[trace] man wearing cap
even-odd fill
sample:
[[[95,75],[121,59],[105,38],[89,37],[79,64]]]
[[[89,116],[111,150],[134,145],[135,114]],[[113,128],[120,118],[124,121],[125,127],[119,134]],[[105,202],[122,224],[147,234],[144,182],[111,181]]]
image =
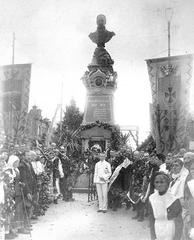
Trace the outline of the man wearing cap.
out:
[[[100,161],[98,161],[95,165],[94,180],[94,184],[96,184],[97,194],[98,195],[99,207],[98,212],[102,212],[105,213],[107,212],[108,198],[107,200],[108,190],[108,182],[111,175],[112,174],[111,169],[111,164],[106,161],[105,160],[105,154],[103,153],[99,153],[98,158],[99,156]]]

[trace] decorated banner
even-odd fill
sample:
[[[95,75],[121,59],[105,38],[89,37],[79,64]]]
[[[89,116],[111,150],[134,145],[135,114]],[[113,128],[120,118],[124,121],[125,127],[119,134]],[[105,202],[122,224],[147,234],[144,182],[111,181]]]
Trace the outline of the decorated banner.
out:
[[[169,152],[175,152],[186,145],[186,129],[188,120],[189,106],[189,92],[191,84],[192,74],[193,55],[185,55],[181,56],[175,56],[171,57],[161,58],[146,60],[148,68],[149,77],[151,85],[152,95],[152,104],[150,110],[151,112],[152,132],[156,142],[157,152],[165,154]]]
[[[26,122],[26,115],[28,111],[29,97],[30,82],[31,72],[31,64],[15,64],[13,65],[0,66],[0,95],[2,104],[1,107],[1,113],[3,117],[5,135],[11,140],[16,140],[15,138],[23,138]]]

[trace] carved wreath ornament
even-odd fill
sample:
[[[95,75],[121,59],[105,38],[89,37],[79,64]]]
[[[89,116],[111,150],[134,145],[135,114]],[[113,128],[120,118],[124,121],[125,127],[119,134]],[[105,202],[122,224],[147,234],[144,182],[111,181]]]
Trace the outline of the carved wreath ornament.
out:
[[[166,64],[168,65],[164,65],[160,67],[161,71],[165,77],[166,76],[167,76],[175,72],[176,68],[176,66],[174,66],[171,64]]]

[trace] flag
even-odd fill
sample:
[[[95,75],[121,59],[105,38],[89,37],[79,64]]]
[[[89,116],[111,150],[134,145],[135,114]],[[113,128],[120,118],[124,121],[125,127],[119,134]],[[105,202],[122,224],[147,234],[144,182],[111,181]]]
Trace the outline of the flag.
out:
[[[152,129],[154,137],[156,144],[157,152],[163,153],[174,152],[178,150],[186,145],[186,129],[188,120],[189,110],[189,95],[191,83],[192,75],[193,55],[184,55],[180,56],[175,56],[163,58],[152,59],[146,60],[147,64],[152,93],[152,102],[151,113]]]
[[[24,137],[24,132],[26,123],[26,119],[28,110],[29,98],[30,86],[31,68],[31,64],[16,64],[12,65],[0,66],[0,94],[2,102],[1,109],[0,109],[4,119],[4,128],[6,136],[12,139],[16,139]]]

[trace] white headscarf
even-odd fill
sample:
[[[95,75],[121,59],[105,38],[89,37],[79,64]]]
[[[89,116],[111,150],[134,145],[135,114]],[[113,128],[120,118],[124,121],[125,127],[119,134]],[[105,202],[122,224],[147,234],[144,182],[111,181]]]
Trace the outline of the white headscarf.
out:
[[[184,197],[184,188],[186,179],[189,173],[189,171],[183,166],[180,172],[180,173],[172,175],[173,178],[176,179],[174,185],[173,183],[172,187],[170,183],[170,188],[169,188],[171,193],[178,198],[179,198],[179,199]]]
[[[11,155],[8,160],[7,165],[8,168],[13,168],[13,164],[17,161],[19,161],[19,158],[15,155]]]
[[[16,176],[16,172],[18,172],[18,169],[14,167],[14,163],[18,161],[20,161],[18,157],[15,155],[11,155],[8,160],[6,168],[6,170],[10,169],[11,170],[11,174],[10,172],[12,178],[15,178]]]
[[[183,159],[184,159],[184,163],[187,163],[189,161],[190,162],[191,160],[194,160],[194,153],[193,152],[187,152],[184,155]],[[186,160],[187,157],[189,157],[189,160]],[[186,161],[185,160],[186,160]]]

